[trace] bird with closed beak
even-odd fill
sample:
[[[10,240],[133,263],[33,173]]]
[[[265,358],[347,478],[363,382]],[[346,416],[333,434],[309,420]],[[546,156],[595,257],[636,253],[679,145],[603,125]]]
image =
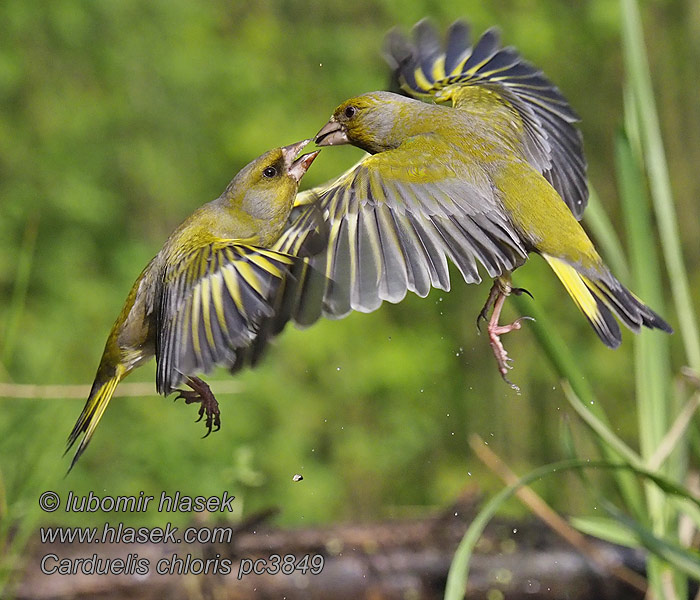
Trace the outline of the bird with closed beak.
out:
[[[132,371],[154,356],[157,362],[156,385],[158,393],[165,395],[175,392],[188,403],[199,403],[199,421],[204,417],[208,434],[221,426],[218,404],[208,385],[197,375],[209,372],[216,364],[236,369],[246,348],[254,342],[262,321],[275,313],[272,303],[296,256],[271,249],[285,228],[302,178],[319,151],[298,156],[310,139],[287,146],[270,150],[243,168],[218,198],[200,207],[175,230],[136,280],[116,321],[109,334],[89,397],[68,439],[66,453],[84,433],[70,467],[74,466],[88,445],[119,382]]]
[[[499,336],[522,327],[522,318],[504,326],[498,322],[506,296],[526,291],[513,286],[511,274],[533,254],[543,256],[602,341],[613,349],[621,343],[621,332],[614,315],[635,333],[643,327],[671,332],[671,326],[633,294],[611,273],[578,221],[586,205],[588,193],[581,135],[574,125],[578,118],[562,94],[539,70],[521,58],[516,49],[500,47],[497,31],[489,30],[472,47],[469,26],[460,20],[450,27],[443,47],[433,26],[425,19],[415,26],[413,43],[395,30],[388,35],[386,49],[397,82],[408,96],[382,91],[367,93],[343,101],[314,139],[319,146],[351,144],[370,153],[353,168],[314,194],[329,230],[328,250],[310,261],[327,275],[320,293],[322,315],[340,317],[352,310],[370,312],[384,301],[399,302],[409,290],[424,298],[432,287],[449,290],[448,258],[455,264],[468,284],[481,282],[478,264],[494,282],[486,303],[477,320],[488,320],[488,335],[501,375],[506,381],[510,361]]]

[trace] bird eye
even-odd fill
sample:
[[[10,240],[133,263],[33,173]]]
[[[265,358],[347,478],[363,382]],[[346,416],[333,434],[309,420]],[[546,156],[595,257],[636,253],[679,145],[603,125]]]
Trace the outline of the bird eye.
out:
[[[357,110],[354,106],[347,106],[344,112],[345,117],[349,119],[353,117],[356,114]]]
[[[277,174],[277,169],[273,166],[267,166],[263,171],[263,177],[268,178],[272,178],[276,176]]]

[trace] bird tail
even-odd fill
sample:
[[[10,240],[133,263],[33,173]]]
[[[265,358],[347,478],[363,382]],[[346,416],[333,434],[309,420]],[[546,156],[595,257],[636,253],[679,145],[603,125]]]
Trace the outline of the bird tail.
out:
[[[81,433],[85,432],[69,468],[71,470],[87,447],[96,428],[99,423],[118,384],[128,371],[119,364],[111,375],[105,377],[101,375],[103,369],[99,370],[84,408],[68,438],[65,454],[70,450],[77,440]]]
[[[616,348],[621,343],[621,332],[612,312],[631,330],[638,334],[642,325],[651,329],[659,329],[672,334],[672,328],[656,313],[642,302],[628,290],[605,268],[599,272],[587,270],[584,274],[563,260],[546,254],[542,254],[576,304],[587,318],[602,341],[611,348]]]

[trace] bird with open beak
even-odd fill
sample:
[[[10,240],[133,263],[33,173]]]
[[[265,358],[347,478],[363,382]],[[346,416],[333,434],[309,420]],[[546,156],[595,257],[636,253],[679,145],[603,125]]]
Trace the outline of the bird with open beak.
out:
[[[220,427],[220,408],[209,387],[198,375],[209,372],[216,365],[235,367],[241,353],[255,341],[262,320],[275,314],[272,303],[289,269],[298,258],[292,255],[271,250],[285,228],[302,178],[320,151],[297,156],[311,140],[271,150],[242,168],[218,198],[200,207],[175,230],[136,280],[110,333],[86,404],[69,437],[67,451],[85,433],[71,464],[71,469],[86,448],[119,382],[132,371],[154,356],[157,362],[156,385],[158,393],[165,395],[175,392],[188,403],[199,403],[199,418],[206,417],[207,434]]]

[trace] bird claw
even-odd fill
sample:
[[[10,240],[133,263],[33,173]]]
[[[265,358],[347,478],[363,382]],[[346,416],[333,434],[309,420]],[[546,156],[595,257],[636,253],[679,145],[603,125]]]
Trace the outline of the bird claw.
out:
[[[521,390],[520,390],[519,386],[515,384],[506,377],[502,375],[503,380],[516,392],[519,394]]]
[[[214,405],[212,406],[203,404],[200,408],[199,413],[199,417],[196,422],[200,422],[206,413],[205,427],[207,428],[207,432],[201,437],[203,439],[209,436],[212,431],[218,431],[220,428],[220,412],[218,406],[218,402],[214,399]]]
[[[513,389],[517,392],[520,393],[520,388],[507,377],[508,371],[513,368],[512,364],[514,361],[508,354],[503,345],[498,334],[490,333],[490,343],[498,366],[499,372],[503,380]]]
[[[176,389],[175,391],[179,393],[174,399],[174,403],[179,399],[183,399],[186,404],[190,404],[201,401],[197,393],[198,392],[186,390]]]
[[[192,391],[178,389],[174,390],[179,394],[175,397],[175,401],[181,398],[188,404],[199,402],[200,406],[198,413],[199,417],[195,422],[200,422],[206,415],[205,426],[207,430],[203,438],[208,437],[212,431],[218,431],[220,428],[220,412],[218,402],[207,384],[202,380],[196,377],[188,377],[186,382],[192,389]]]
[[[503,380],[514,390],[519,393],[521,389],[507,377],[509,370],[513,369],[514,359],[509,356],[502,343],[500,340],[500,334],[494,329],[501,329],[499,328],[492,328],[489,332],[490,343],[498,366],[499,372]],[[508,327],[506,332],[514,330]],[[520,329],[517,327],[513,329]]]
[[[477,332],[481,335],[481,323],[482,321],[486,323],[488,322],[488,312],[490,308],[487,302],[484,306],[478,315],[476,320],[476,324]]]
[[[498,297],[501,292],[501,288],[497,282],[495,282],[490,289],[488,297],[485,303],[477,317],[476,321],[476,325],[478,333],[481,334],[481,320],[485,322],[489,321],[488,315],[489,311],[493,308]]]
[[[509,293],[515,294],[513,295],[519,296],[523,294],[523,293],[529,296],[530,296],[530,298],[534,299],[534,298],[533,294],[526,289],[524,288],[511,288]]]
[[[476,325],[477,331],[480,335],[481,333],[481,323],[482,319],[485,323],[487,321],[487,317],[483,309],[478,315],[476,321]]]

